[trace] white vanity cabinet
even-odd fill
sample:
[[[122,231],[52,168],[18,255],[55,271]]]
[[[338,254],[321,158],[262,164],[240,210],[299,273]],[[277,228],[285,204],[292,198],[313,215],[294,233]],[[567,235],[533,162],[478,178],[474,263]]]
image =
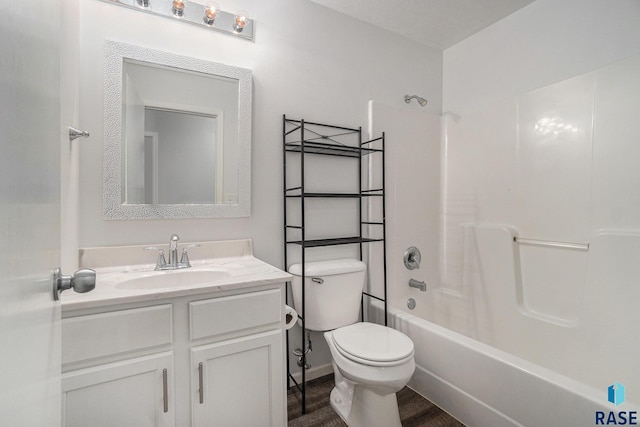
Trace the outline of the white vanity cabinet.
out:
[[[192,400],[194,426],[202,427],[209,426],[285,426],[286,422],[283,363],[284,357],[282,328],[265,330],[261,325],[278,325],[282,318],[281,290],[267,290],[248,294],[197,301],[189,304],[191,341],[200,343],[216,336],[222,336],[239,327],[243,330],[258,332],[252,334],[202,345],[195,345],[190,348],[192,371],[192,382],[197,393]]]
[[[63,371],[62,385],[63,423],[69,427],[81,427],[96,425],[96,419],[114,426],[174,426],[173,409],[173,392],[174,356],[172,347],[173,337],[173,304],[160,304],[152,306],[111,311],[64,318],[63,323],[62,349]]]
[[[100,425],[105,427],[184,426],[286,426],[285,362],[283,321],[284,315],[284,284],[270,284],[234,290],[202,293],[158,300],[75,310],[63,310],[63,425],[68,427]]]
[[[283,378],[284,373],[276,361],[282,358],[281,336],[275,331],[264,333],[194,348],[191,353],[193,364],[197,368],[193,373],[193,382],[198,384],[198,394],[193,402],[193,425],[198,427],[207,426],[285,426],[286,422],[280,408],[284,402],[284,393],[277,378]]]
[[[63,377],[63,417],[64,425],[82,427],[97,425],[143,427],[159,426],[168,427],[175,425],[173,406],[173,388],[168,387],[172,380],[169,373],[173,371],[173,356],[171,351],[150,356],[131,359],[72,372]]]

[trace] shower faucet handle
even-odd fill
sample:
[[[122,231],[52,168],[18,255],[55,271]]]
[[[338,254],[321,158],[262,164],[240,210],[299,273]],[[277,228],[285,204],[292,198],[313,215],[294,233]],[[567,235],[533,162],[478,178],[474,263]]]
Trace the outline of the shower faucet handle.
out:
[[[411,246],[405,251],[403,260],[406,268],[410,270],[418,269],[420,266],[421,258],[421,254],[418,248]]]

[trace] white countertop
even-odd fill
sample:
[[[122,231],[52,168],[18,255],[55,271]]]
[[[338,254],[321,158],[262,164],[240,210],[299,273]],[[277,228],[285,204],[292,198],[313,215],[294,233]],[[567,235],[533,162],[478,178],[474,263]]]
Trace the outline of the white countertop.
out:
[[[244,255],[193,260],[191,262],[192,267],[186,269],[159,271],[154,271],[155,264],[142,264],[126,266],[107,266],[95,268],[97,277],[95,290],[82,294],[76,293],[70,290],[61,294],[62,311],[64,312],[103,306],[155,300],[231,290],[281,283],[291,280],[292,276],[288,273],[245,253]],[[147,289],[123,289],[116,286],[124,281],[134,279],[162,275],[173,275],[176,280],[176,286]],[[186,286],[180,283],[180,274],[210,270],[217,270],[225,273],[225,277],[216,278],[210,282]]]

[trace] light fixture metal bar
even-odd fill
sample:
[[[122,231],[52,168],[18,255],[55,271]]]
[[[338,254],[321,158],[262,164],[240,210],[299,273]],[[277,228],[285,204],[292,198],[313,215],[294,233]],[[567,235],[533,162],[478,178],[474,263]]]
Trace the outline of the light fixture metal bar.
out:
[[[204,18],[205,6],[201,4],[184,0],[184,14],[180,17],[175,16],[172,11],[172,0],[148,0],[149,7],[143,7],[139,6],[137,0],[102,0],[103,2],[117,5],[142,12],[171,19],[180,21],[203,28],[232,35],[244,39],[253,41],[255,24],[253,19],[249,19],[241,32],[234,30],[235,19],[236,15],[231,13],[220,10],[212,24],[205,23]]]

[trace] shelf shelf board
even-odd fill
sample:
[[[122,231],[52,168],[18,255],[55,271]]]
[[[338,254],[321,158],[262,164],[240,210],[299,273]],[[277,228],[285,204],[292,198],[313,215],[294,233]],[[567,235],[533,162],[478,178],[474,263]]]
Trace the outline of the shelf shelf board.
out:
[[[377,239],[354,237],[346,237],[342,238],[320,239],[307,240],[303,243],[305,247],[313,247],[332,246],[350,244],[368,243],[375,242],[383,241],[383,239]],[[303,245],[302,241],[289,241],[286,243],[292,244]]]
[[[358,193],[335,193],[313,192],[306,192],[302,194],[291,195],[287,195],[286,197],[295,198],[299,198],[303,196],[306,198],[358,198],[360,197]]]
[[[314,122],[291,119],[284,118],[287,123],[297,124],[301,124],[304,122],[305,125],[317,126],[325,128],[334,129],[338,129],[353,133],[359,133],[360,129],[344,127]]]
[[[361,148],[353,146],[342,145],[310,141],[296,141],[294,142],[289,142],[285,144],[285,150],[288,152],[302,153],[303,149],[305,154],[317,154],[357,158],[362,155],[366,155],[375,152],[379,152],[382,150],[367,148],[365,147]]]
[[[370,197],[383,196],[383,193],[364,193],[361,195],[357,193],[339,193],[317,192],[306,192],[302,194],[287,194],[286,197],[289,198],[300,198],[304,196],[306,198],[347,198],[356,199],[360,197]]]

